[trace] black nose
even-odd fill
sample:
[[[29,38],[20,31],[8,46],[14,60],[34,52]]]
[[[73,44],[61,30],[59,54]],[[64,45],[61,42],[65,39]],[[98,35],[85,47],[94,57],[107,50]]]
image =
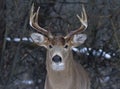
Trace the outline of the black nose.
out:
[[[52,58],[52,62],[53,61],[57,63],[62,61],[62,58],[60,56],[56,55]]]

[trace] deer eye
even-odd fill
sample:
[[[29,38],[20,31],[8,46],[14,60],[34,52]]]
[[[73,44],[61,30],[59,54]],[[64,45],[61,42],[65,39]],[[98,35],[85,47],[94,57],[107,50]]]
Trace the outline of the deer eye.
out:
[[[68,47],[68,45],[66,45],[63,47],[67,49]]]
[[[52,48],[54,47],[51,45],[49,45],[50,50]]]

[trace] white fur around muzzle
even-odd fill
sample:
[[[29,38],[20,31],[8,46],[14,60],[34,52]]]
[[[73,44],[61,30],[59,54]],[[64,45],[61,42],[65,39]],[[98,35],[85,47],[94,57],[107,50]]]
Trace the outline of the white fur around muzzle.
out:
[[[64,67],[64,63],[60,62],[61,63],[54,63],[53,61],[52,65],[52,69],[55,71],[60,71],[64,70],[65,65]]]

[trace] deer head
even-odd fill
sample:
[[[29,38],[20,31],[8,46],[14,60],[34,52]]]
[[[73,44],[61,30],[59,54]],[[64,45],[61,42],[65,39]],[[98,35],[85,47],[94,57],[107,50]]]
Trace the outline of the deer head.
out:
[[[82,6],[82,10],[81,17],[80,17],[77,15],[78,18],[81,23],[81,26],[77,29],[71,32],[65,36],[61,35],[52,35],[52,33],[43,28],[38,25],[38,15],[40,7],[39,6],[37,12],[34,12],[34,4],[31,9],[30,18],[30,24],[32,28],[36,29],[39,33],[32,33],[31,36],[32,40],[38,45],[40,46],[44,46],[47,50],[46,65],[47,72],[47,76],[45,84],[45,89],[81,89],[89,89],[89,79],[86,73],[80,65],[73,60],[73,57],[71,49],[74,47],[78,46],[84,43],[84,42],[87,38],[88,37],[84,34],[79,34],[82,32],[86,29],[88,25],[87,22],[87,18],[86,13],[84,7],[85,6]],[[84,83],[82,82],[83,80],[84,82]],[[77,79],[72,79],[75,78]]]
[[[87,36],[84,34],[79,34],[86,29],[88,25],[87,24],[87,18],[86,13],[83,5],[82,11],[83,9],[82,16],[82,17],[77,16],[80,21],[82,25],[76,30],[71,32],[65,36],[59,35],[54,36],[49,32],[45,29],[39,26],[38,23],[38,15],[40,7],[38,8],[37,12],[34,13],[34,5],[33,5],[31,10],[30,19],[30,23],[31,27],[32,27],[38,31],[40,33],[33,33],[32,32],[31,37],[36,44],[40,46],[44,46],[48,51],[48,55],[50,60],[53,64],[53,68],[54,70],[54,65],[59,63],[59,65],[63,66],[64,64],[64,63],[68,58],[70,54],[69,53],[72,47],[75,47],[81,45],[86,40]],[[63,67],[60,69],[62,70]],[[58,69],[59,71],[59,68]]]

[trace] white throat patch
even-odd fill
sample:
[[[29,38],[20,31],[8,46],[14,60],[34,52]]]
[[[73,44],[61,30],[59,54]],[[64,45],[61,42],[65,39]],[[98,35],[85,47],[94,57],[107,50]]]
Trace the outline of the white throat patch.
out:
[[[64,70],[64,66],[65,68],[64,63],[60,62],[62,63],[54,63],[53,61],[52,65],[52,69],[56,71],[60,71]]]

